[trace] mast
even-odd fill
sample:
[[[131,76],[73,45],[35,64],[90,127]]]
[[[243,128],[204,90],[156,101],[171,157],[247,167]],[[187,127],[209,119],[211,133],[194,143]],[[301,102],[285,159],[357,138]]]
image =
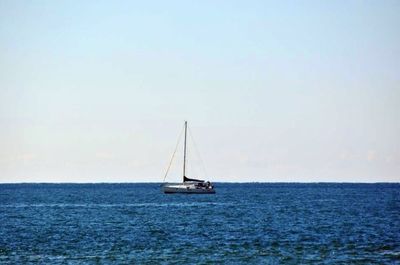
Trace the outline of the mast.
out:
[[[183,182],[184,182],[186,167],[186,148],[187,132],[187,121],[185,121],[185,129],[184,144],[184,156],[183,171]]]

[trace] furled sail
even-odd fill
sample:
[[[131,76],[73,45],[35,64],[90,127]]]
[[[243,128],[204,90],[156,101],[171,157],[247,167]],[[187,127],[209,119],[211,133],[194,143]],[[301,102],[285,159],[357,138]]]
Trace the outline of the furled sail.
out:
[[[185,175],[184,177],[184,182],[190,182],[188,181],[197,182],[204,182],[204,180],[193,179],[187,178]]]

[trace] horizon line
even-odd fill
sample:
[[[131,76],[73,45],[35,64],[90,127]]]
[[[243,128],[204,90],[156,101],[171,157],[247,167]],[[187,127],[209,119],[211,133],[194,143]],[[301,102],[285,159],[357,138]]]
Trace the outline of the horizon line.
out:
[[[242,184],[258,184],[256,183],[265,184],[400,184],[400,181],[397,182],[393,181],[363,182],[339,181],[341,182],[327,181],[301,182],[302,181],[250,181],[252,182],[246,181],[243,182],[239,181],[216,181],[212,183]],[[0,185],[7,184],[154,184],[173,183],[171,182],[154,182],[148,181],[150,182],[0,182]]]

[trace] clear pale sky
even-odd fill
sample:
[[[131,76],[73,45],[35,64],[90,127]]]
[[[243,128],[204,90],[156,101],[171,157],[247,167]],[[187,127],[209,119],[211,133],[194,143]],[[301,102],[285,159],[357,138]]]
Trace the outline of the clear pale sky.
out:
[[[202,174],[194,149],[189,148],[189,177],[203,177],[213,181],[368,182],[400,182],[400,1],[13,1],[0,0],[0,182],[161,182],[184,121],[188,120],[197,147],[206,166],[206,174]],[[181,180],[181,147],[167,181]]]

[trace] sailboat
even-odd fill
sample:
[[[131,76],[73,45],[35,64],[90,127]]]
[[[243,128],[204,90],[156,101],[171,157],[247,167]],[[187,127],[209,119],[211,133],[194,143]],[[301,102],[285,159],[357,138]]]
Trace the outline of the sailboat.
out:
[[[187,143],[186,145],[187,139],[187,121],[185,121],[184,126],[184,149],[183,172],[183,181],[180,183],[164,183],[161,190],[165,193],[178,193],[201,194],[212,194],[216,192],[211,182],[198,179],[188,178],[186,175],[186,159],[187,159],[186,155]],[[168,174],[168,168],[167,172],[165,176]],[[172,163],[173,156],[171,160]]]

